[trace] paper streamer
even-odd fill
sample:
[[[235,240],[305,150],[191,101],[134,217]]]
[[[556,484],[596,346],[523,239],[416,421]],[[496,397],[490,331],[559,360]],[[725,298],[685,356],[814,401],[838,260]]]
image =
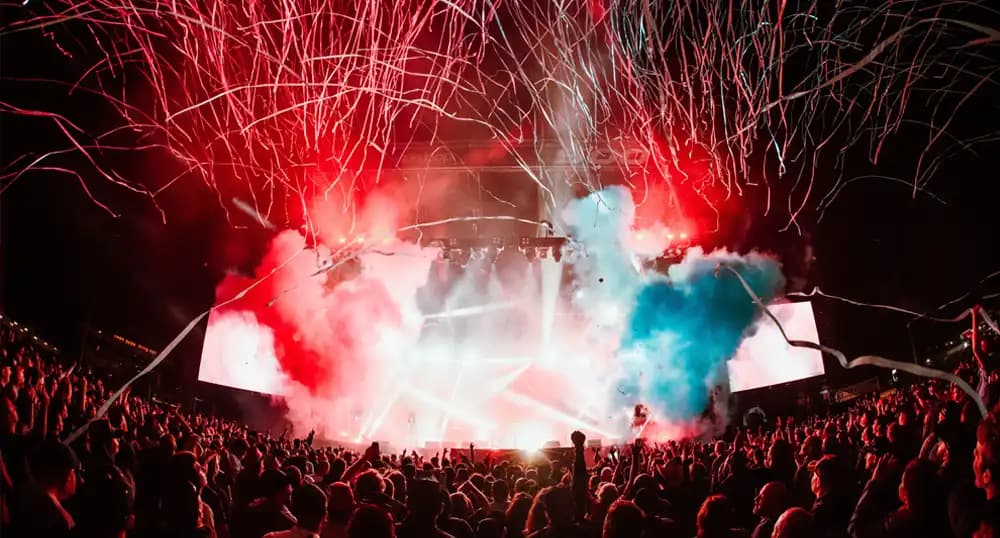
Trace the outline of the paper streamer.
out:
[[[935,317],[895,306],[872,303],[867,303],[829,294],[824,292],[818,287],[814,287],[809,293],[797,292],[787,294],[788,297],[805,298],[811,298],[818,295],[825,298],[834,300],[857,306],[862,306],[891,311],[912,316],[916,318],[945,323],[949,323],[961,321],[970,315],[971,311],[967,310],[952,318],[945,318]]]
[[[913,321],[924,319],[937,322],[950,323],[961,321],[972,315],[974,308],[978,308],[979,313],[983,320],[996,334],[1000,336],[1000,328],[984,309],[977,307],[969,308],[953,318],[944,318],[932,316],[889,305],[867,303],[825,293],[818,286],[808,293],[797,292],[787,294],[788,297],[807,298],[818,296],[847,303],[853,305],[882,309],[914,316]],[[936,310],[943,308],[971,295],[967,293],[957,299],[949,302]],[[987,280],[1000,272],[991,274],[980,282]],[[984,296],[984,298],[989,298],[1000,294]]]
[[[985,310],[980,308],[978,311],[983,320],[996,334],[1000,335],[1000,329],[997,324],[989,315]]]
[[[277,227],[263,216],[251,206],[239,198],[233,197],[232,202],[236,207],[255,220],[262,226],[267,229],[272,231],[277,229]]]
[[[62,443],[70,444],[86,432],[92,423],[104,417],[110,408],[117,400],[135,381],[149,373],[165,360],[179,343],[207,316],[215,309],[224,306],[241,299],[251,290],[272,276],[291,262],[307,249],[301,249],[264,276],[249,285],[233,297],[208,309],[192,319],[184,329],[174,337],[172,341],[142,370],[130,379],[109,397],[99,409],[96,415],[65,438]]]
[[[937,308],[937,311],[941,310],[966,299],[972,295],[972,291],[970,290],[958,297],[945,303]],[[992,279],[1000,274],[1000,269],[986,276],[979,281],[975,286],[981,286],[986,282]],[[1000,296],[1000,293],[992,293],[994,294],[982,295],[983,300]]]
[[[736,276],[747,293],[758,307],[775,323],[785,341],[791,346],[812,349],[835,357],[843,368],[849,369],[859,366],[869,365],[900,370],[919,376],[944,380],[952,383],[957,386],[972,398],[982,415],[986,416],[987,410],[982,398],[967,382],[951,373],[918,365],[913,363],[897,361],[874,355],[866,355],[850,360],[839,350],[813,342],[789,339],[782,324],[770,311],[740,274],[731,266],[724,264],[720,264],[720,268],[726,270]],[[972,311],[963,313],[963,317]]]

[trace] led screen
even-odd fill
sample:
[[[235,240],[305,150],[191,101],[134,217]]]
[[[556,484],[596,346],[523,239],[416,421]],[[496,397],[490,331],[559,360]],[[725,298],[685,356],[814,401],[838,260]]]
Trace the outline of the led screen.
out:
[[[769,317],[763,317],[755,326],[751,335],[743,341],[734,358],[727,362],[731,392],[744,391],[816,376],[824,374],[824,367],[821,352],[808,349],[791,347],[786,343],[777,327]],[[811,302],[800,302],[770,305],[770,310],[780,321],[790,339],[818,342],[818,333]]]

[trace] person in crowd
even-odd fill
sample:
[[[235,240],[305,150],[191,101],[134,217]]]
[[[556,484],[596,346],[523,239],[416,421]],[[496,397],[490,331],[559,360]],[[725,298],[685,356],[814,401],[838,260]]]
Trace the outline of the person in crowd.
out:
[[[193,452],[189,451],[182,451],[174,454],[169,461],[164,485],[166,493],[164,501],[170,503],[170,494],[180,489],[194,488],[199,497],[198,506],[199,522],[208,529],[211,534],[215,534],[215,526],[216,520],[213,509],[204,499],[205,488],[207,481],[203,467]],[[213,496],[213,500],[219,500]],[[223,508],[219,505],[218,510]],[[114,465],[104,464],[110,466]]]
[[[717,494],[707,498],[702,505],[697,515],[697,538],[744,538],[747,534],[734,527],[735,519],[730,501],[725,495]]]
[[[506,534],[506,529],[503,522],[499,519],[494,517],[485,517],[478,523],[476,531],[476,538],[505,538]]]
[[[327,498],[320,488],[312,484],[304,484],[295,489],[291,497],[292,513],[296,519],[296,523],[291,529],[284,531],[277,531],[266,534],[264,538],[320,538],[319,532],[326,518],[327,510]]]
[[[624,499],[620,499],[613,502],[607,512],[607,516],[604,520],[602,534],[602,538],[629,538],[642,536],[645,528],[645,514],[635,503]]]
[[[760,479],[747,468],[747,458],[744,452],[736,449],[728,458],[729,476],[723,480],[718,490],[730,501],[729,507],[733,512],[734,521],[730,522],[736,526],[747,528],[751,527],[755,521],[752,511],[755,492],[760,486]]]
[[[352,514],[346,528],[346,537],[351,538],[395,538],[396,534],[395,525],[391,513],[383,507],[376,505],[364,504],[359,506]]]
[[[951,535],[943,496],[943,485],[939,476],[939,466],[927,460],[915,459],[907,464],[897,489],[900,506],[897,510],[889,510],[884,502],[886,491],[892,484],[889,477],[896,460],[894,455],[885,454],[879,462],[856,507],[849,526],[849,533],[854,538],[904,537],[917,535],[947,537]]]
[[[993,503],[1000,503],[1000,405],[995,410],[981,421],[977,429],[977,436],[973,459],[973,468],[976,487],[983,491],[988,502]]]
[[[507,510],[509,503],[509,490],[506,480],[498,478],[494,480],[491,486],[491,501],[489,507],[489,511],[503,513]]]
[[[530,510],[533,504],[532,498],[529,494],[522,492],[518,492],[512,499],[505,514],[507,533],[508,538],[521,538],[525,532]]]
[[[127,534],[134,524],[135,485],[124,473],[114,467],[108,467],[99,475],[95,474],[85,485],[78,500],[79,514],[75,535],[80,537],[101,538],[126,538]]]
[[[247,506],[243,514],[239,517],[233,518],[234,538],[261,538],[266,534],[271,532],[288,530],[296,524],[296,519],[288,507],[292,492],[292,486],[286,474],[278,469],[270,469],[263,472],[260,476],[258,485],[259,497]]]
[[[800,507],[794,507],[787,510],[779,516],[775,523],[772,538],[811,538],[816,536],[812,513]]]
[[[596,502],[593,503],[591,512],[588,519],[596,524],[601,524],[605,521],[606,515],[612,505],[619,497],[618,488],[612,483],[606,482],[599,485],[596,494]]]
[[[68,537],[77,523],[63,504],[76,494],[78,481],[77,471],[79,464],[71,448],[55,440],[45,440],[29,456],[30,482],[13,494],[9,500],[11,504],[11,534],[15,536],[31,537],[35,536],[56,537]]]
[[[810,508],[813,504],[815,500],[815,495],[812,490],[811,483],[813,474],[808,467],[822,457],[822,441],[819,436],[812,434],[805,438],[800,448],[799,455],[801,462],[795,474],[793,489],[793,504],[805,508]]]
[[[202,505],[197,486],[189,482],[184,481],[175,483],[171,490],[164,494],[160,521],[156,535],[163,538],[173,537],[186,538],[215,538],[214,531],[204,523]]]
[[[348,523],[357,506],[352,488],[347,484],[342,482],[334,482],[328,489],[327,520],[322,530],[322,538],[346,538]]]
[[[810,464],[809,469],[813,474],[811,486],[815,499],[811,511],[813,518],[816,532],[819,536],[838,537],[847,535],[847,526],[854,508],[853,500],[844,484],[844,467],[839,456],[831,454],[827,454]]]
[[[410,484],[407,502],[407,517],[398,525],[397,532],[400,538],[455,538],[450,534],[444,531],[438,526],[438,520],[443,508],[445,493],[437,481],[426,479],[417,479]]]
[[[529,534],[527,538],[554,538],[588,536],[590,531],[577,521],[575,517],[575,508],[572,490],[565,485],[550,486],[539,496],[542,500],[540,508],[544,511],[546,524]]]
[[[772,535],[777,518],[788,508],[788,488],[784,482],[773,481],[766,484],[759,492],[756,497],[754,507],[754,514],[761,519],[751,534],[752,538],[767,538]]]

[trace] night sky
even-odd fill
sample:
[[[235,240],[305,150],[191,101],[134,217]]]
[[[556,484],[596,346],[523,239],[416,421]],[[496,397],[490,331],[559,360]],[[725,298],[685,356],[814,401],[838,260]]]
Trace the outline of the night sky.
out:
[[[94,196],[122,215],[115,219],[91,201],[76,178],[63,174],[31,171],[0,194],[0,309],[71,353],[77,351],[87,327],[117,332],[156,350],[162,347],[193,317],[213,304],[213,289],[228,267],[252,268],[269,235],[249,222],[239,229],[227,222],[215,194],[196,180],[178,182],[159,199],[167,223],[148,199],[109,184],[84,165],[79,170]],[[847,187],[818,223],[816,212],[807,212],[799,219],[804,231],[778,231],[788,222],[785,210],[763,215],[763,193],[753,190],[727,203],[730,209],[720,231],[700,238],[705,244],[775,251],[794,272],[806,277],[806,289],[819,285],[825,292],[924,312],[973,288],[977,280],[1000,268],[1000,246],[996,238],[1000,192],[1000,145],[994,142],[954,156],[939,169],[928,189],[944,203],[922,193],[914,198],[908,186],[881,180],[858,181]],[[110,114],[98,101],[79,93],[69,97],[64,87],[16,81],[17,77],[74,80],[83,63],[57,52],[52,40],[33,32],[6,39],[0,59],[3,76],[0,101],[84,113],[93,126],[100,126]],[[821,338],[851,356],[871,352],[905,360],[912,358],[903,316],[818,300],[816,306]],[[57,133],[50,122],[0,113],[0,158],[6,166],[25,153],[47,151]],[[926,132],[911,134],[904,128],[883,151],[889,157],[872,166],[863,155],[848,153],[847,177],[870,174],[898,175],[909,169],[926,139]],[[1000,93],[993,86],[966,103],[948,130],[957,139],[982,131],[982,125],[1000,124]],[[134,177],[169,178],[172,169],[158,155],[115,156]],[[191,378],[196,374],[201,334],[195,333],[172,358]],[[935,340],[961,328],[920,327],[917,348],[935,345]],[[816,258],[807,272],[801,260],[810,245]],[[785,204],[778,186],[775,203]],[[828,373],[839,374],[828,362]]]

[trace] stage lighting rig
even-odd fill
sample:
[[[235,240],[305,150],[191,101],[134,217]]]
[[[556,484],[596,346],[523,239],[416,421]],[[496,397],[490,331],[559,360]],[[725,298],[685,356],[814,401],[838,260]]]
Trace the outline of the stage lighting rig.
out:
[[[567,238],[550,236],[540,237],[522,236],[524,237],[476,237],[464,238],[456,237],[432,239],[426,242],[426,246],[441,249],[441,260],[450,260],[461,265],[467,264],[469,259],[486,260],[494,263],[501,252],[507,248],[515,248],[524,254],[529,261],[548,257],[551,252],[552,259],[559,263],[563,258],[564,254],[572,249]]]

